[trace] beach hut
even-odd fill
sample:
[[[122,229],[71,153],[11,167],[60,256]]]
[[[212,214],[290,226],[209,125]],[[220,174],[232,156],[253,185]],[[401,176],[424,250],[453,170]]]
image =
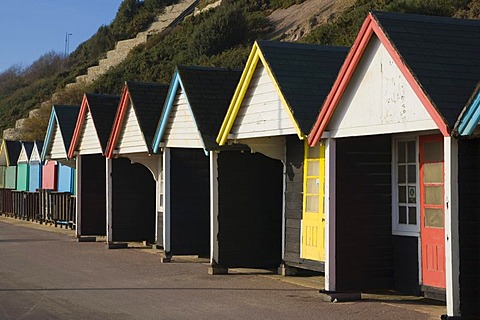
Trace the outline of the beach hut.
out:
[[[159,179],[158,196],[160,200],[158,209],[162,235],[157,242],[165,251],[167,259],[173,255],[196,255],[214,258],[211,254],[211,239],[216,237],[216,219],[211,217],[210,204],[211,198],[218,195],[210,193],[212,187],[210,177],[215,174],[217,169],[232,169],[236,164],[223,157],[223,163],[217,163],[217,158],[214,154],[218,148],[215,138],[236,86],[240,78],[240,71],[221,68],[193,67],[179,66],[175,71],[157,129],[154,140],[153,151],[162,153],[163,157]],[[235,184],[242,179],[248,179],[251,174],[247,172],[238,172],[237,176],[230,175],[229,188],[235,189]],[[241,211],[245,218],[244,223],[258,211],[251,207],[251,211]],[[239,243],[243,241],[235,237],[242,234],[232,226],[230,237]],[[231,261],[225,256],[225,266],[235,265],[236,256],[231,251]],[[230,202],[221,202],[226,206],[232,206],[236,214],[241,210],[236,208],[234,199]],[[251,190],[260,191],[258,186],[251,185]],[[255,252],[260,251],[261,245],[255,245]],[[250,249],[250,238],[244,245]],[[245,158],[251,158],[248,151]],[[236,194],[240,199],[243,195]],[[228,232],[226,227],[223,234]]]
[[[43,146],[43,141],[34,141],[33,148],[29,161],[29,184],[28,191],[32,192],[36,191],[42,187],[42,165],[41,154]]]
[[[76,159],[76,219],[76,235],[81,240],[81,236],[106,235],[106,163],[104,155],[106,150],[107,144],[120,98],[119,96],[86,93],[83,98],[76,123],[71,143],[68,152],[68,159]]]
[[[22,146],[20,141],[15,141],[3,140],[1,145],[0,154],[0,168],[1,178],[2,187],[6,189],[16,189],[16,181],[17,173],[16,167],[18,159]]]
[[[156,183],[160,171],[161,159],[160,155],[153,154],[152,145],[155,129],[163,107],[168,90],[168,85],[153,83],[143,83],[126,81],[116,114],[106,153],[107,159],[107,168],[110,172],[107,179],[107,197],[108,201],[107,210],[107,240],[110,244],[115,241],[146,241],[150,243],[156,243],[157,235],[157,210]]]
[[[44,147],[42,151],[41,158],[45,163],[43,167],[42,188],[55,191],[75,193],[75,168],[76,164],[74,159],[68,159],[68,151],[72,138],[80,108],[79,106],[61,105],[53,105],[44,143]]]
[[[325,252],[324,241],[324,228],[325,150],[325,145],[323,141],[311,148],[306,144],[306,137],[312,126],[319,109],[331,87],[347,53],[348,48],[280,42],[258,41],[254,45],[217,139],[220,145],[238,143],[246,145],[272,163],[272,168],[277,168],[272,179],[275,183],[263,194],[277,192],[268,199],[276,203],[275,210],[270,217],[262,217],[264,212],[259,213],[266,224],[255,232],[266,233],[276,232],[267,236],[276,241],[264,250],[276,250],[281,274],[293,274],[296,268],[324,271]],[[263,174],[258,174],[249,185],[242,183],[241,187],[245,189],[266,179]],[[245,198],[241,200],[261,208],[264,201],[253,201]],[[219,229],[221,234],[223,219],[229,219],[221,216],[225,212],[219,212]],[[221,237],[217,245],[222,248]],[[272,229],[275,220],[278,224]],[[220,188],[219,193],[225,192]]]
[[[480,316],[479,267],[479,248],[478,189],[480,174],[478,170],[479,139],[458,139],[456,123],[480,78],[480,61],[477,57],[480,40],[480,21],[390,13],[372,12],[366,19],[309,136],[309,145],[314,146],[326,135],[335,149],[326,160],[330,178],[328,193],[330,210],[327,216],[327,245],[332,256],[326,277],[326,289],[333,291],[345,291],[387,288],[413,293],[423,292],[425,296],[446,301],[448,317]]]
[[[28,191],[29,187],[29,173],[30,169],[29,164],[29,160],[34,146],[34,142],[21,141],[22,146],[20,154],[17,161],[17,178],[16,191]]]

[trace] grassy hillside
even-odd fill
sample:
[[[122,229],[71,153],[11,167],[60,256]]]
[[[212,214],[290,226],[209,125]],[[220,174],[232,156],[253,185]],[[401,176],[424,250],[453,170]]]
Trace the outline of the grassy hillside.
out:
[[[79,92],[65,93],[58,96],[56,103],[77,103],[84,91],[119,94],[125,80],[150,81],[169,83],[174,69],[178,64],[191,65],[235,67],[242,68],[245,62],[253,42],[257,39],[264,39],[271,29],[267,16],[272,10],[309,0],[224,0],[221,6],[198,16],[188,18],[170,34],[166,36],[153,36],[146,44],[136,48],[123,63],[112,69],[88,88],[80,88]],[[52,71],[44,76],[32,78],[26,70],[13,68],[0,76],[0,130],[12,125],[16,119],[25,116],[28,111],[50,96],[52,92],[70,82],[78,75],[85,71],[88,66],[94,65],[117,40],[130,37],[147,25],[152,17],[150,12],[159,12],[163,6],[172,2],[164,0],[124,0],[114,21],[108,26],[101,27],[93,37],[82,45],[65,60],[58,56],[51,59]],[[480,0],[357,0],[354,6],[345,12],[336,13],[329,23],[319,26],[299,41],[303,42],[338,45],[351,45],[368,11],[377,10],[473,18],[478,18],[480,11]],[[28,121],[24,136],[29,139],[36,138],[43,139],[46,121],[44,116],[40,119]],[[199,5],[204,7],[213,0],[202,0]],[[8,85],[4,84],[3,78],[9,78]],[[44,113],[48,114],[48,107]]]

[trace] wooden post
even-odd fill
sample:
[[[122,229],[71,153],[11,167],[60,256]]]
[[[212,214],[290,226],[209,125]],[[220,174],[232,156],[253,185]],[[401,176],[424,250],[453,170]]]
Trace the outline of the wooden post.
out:
[[[113,221],[112,208],[112,159],[106,158],[105,157],[106,165],[106,221],[106,231],[107,245],[113,242],[113,230],[112,225]]]
[[[447,316],[461,316],[460,303],[460,285],[459,281],[460,271],[459,240],[458,207],[458,141],[451,137],[444,137],[444,154],[445,200],[444,206],[445,210],[445,247],[446,253],[445,257],[446,267],[446,290]]]
[[[169,254],[171,249],[170,246],[170,186],[170,148],[165,148],[163,156],[163,178],[164,188],[163,186],[164,194],[164,205],[163,228],[163,238],[164,250],[166,254]]]
[[[325,290],[332,292],[336,290],[336,240],[336,211],[335,207],[336,201],[335,197],[336,187],[336,140],[331,138],[326,139],[325,160],[325,217],[326,221],[325,226]]]
[[[156,182],[156,211],[155,218],[156,216],[155,223],[155,244],[160,247],[163,247],[163,212],[162,205],[160,202],[161,193],[162,188],[161,184],[163,183],[162,174],[163,176],[163,155],[161,152],[160,155],[157,159],[157,174],[155,178]]]
[[[210,157],[209,155],[210,165],[210,264],[213,265],[217,264],[218,260],[218,199],[218,152],[214,151],[210,151]]]
[[[82,190],[82,178],[81,180],[82,172],[82,156],[78,155],[76,161],[76,168],[75,172],[76,176],[76,190],[77,194],[76,201],[76,237],[79,238],[81,237],[81,228],[82,210],[81,206]]]

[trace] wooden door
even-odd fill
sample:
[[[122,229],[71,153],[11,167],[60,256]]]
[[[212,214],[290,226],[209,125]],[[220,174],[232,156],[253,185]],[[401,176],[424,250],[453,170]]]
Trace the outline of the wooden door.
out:
[[[324,197],[325,169],[325,145],[319,144],[312,148],[305,144],[303,200],[302,235],[302,253],[301,258],[319,261],[325,261],[325,238],[324,240],[325,228]]]
[[[441,288],[446,288],[445,261],[444,217],[444,169],[443,140],[443,136],[420,136],[420,165],[421,215],[422,279],[423,285]]]

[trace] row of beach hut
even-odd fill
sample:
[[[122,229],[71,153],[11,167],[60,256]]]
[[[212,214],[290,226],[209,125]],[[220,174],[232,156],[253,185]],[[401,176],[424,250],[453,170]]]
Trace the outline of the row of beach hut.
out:
[[[77,237],[105,236],[110,249],[128,241],[147,241],[163,251],[164,262],[176,255],[198,255],[210,258],[210,274],[226,273],[230,267],[278,268],[282,274],[289,275],[301,268],[325,273],[325,294],[338,297],[342,293],[381,289],[390,289],[446,301],[448,317],[480,316],[480,141],[477,128],[480,118],[480,101],[477,84],[480,79],[480,21],[378,12],[368,14],[352,48],[293,43],[261,41],[255,43],[243,70],[203,67],[177,66],[170,85],[127,81],[120,96],[85,93],[81,106],[54,106],[43,145],[4,141],[0,160],[5,188],[31,191],[39,188],[66,191],[76,195],[75,229]],[[66,168],[73,183],[65,188],[60,180]],[[8,174],[16,166],[17,184],[12,184]],[[31,173],[30,186],[20,179],[26,171]],[[30,161],[30,169],[24,169],[26,161]],[[44,175],[38,173],[42,162]]]

